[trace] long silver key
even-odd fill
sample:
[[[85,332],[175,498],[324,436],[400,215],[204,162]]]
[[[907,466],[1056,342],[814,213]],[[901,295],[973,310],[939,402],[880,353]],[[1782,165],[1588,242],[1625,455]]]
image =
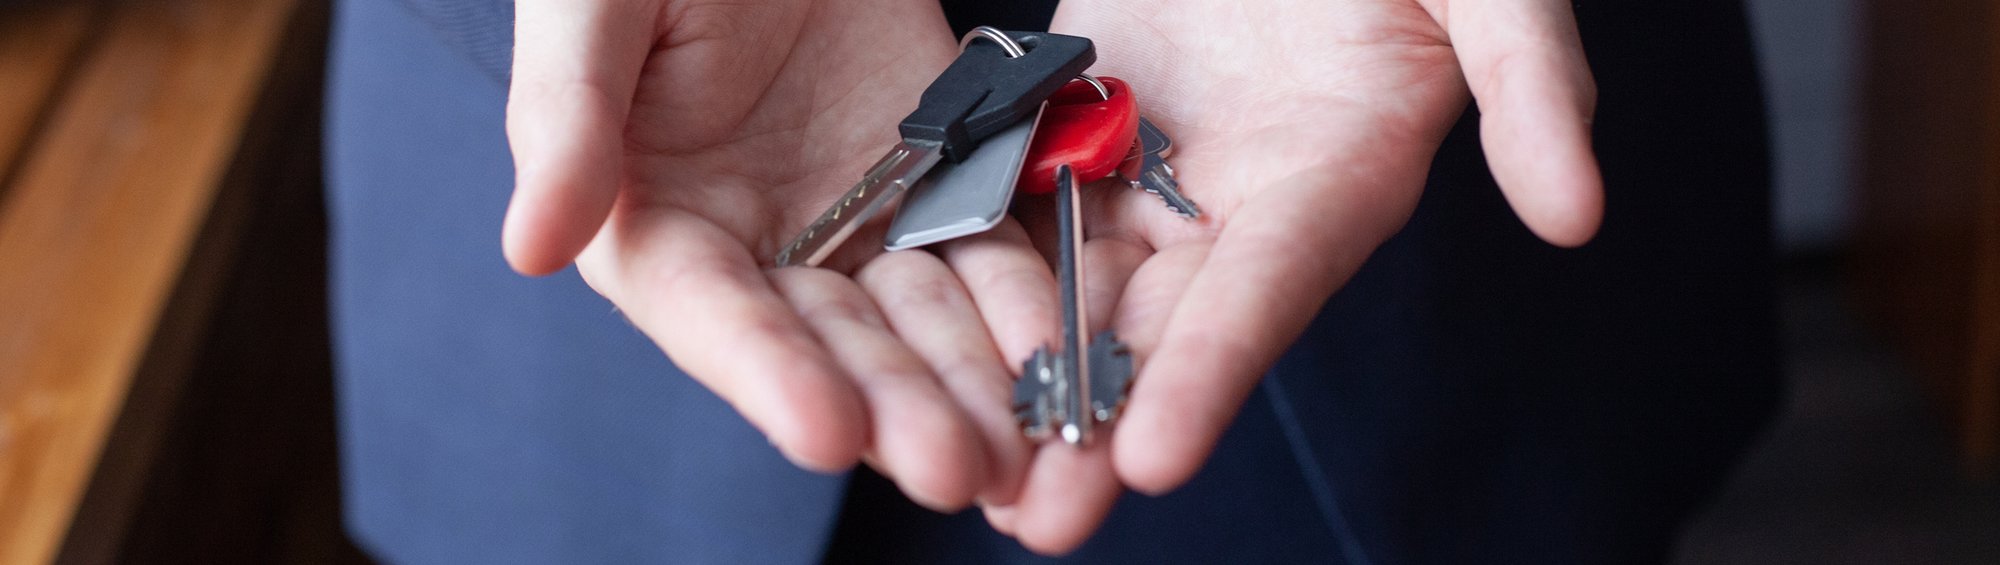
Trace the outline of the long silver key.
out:
[[[1120,169],[1120,176],[1127,179],[1133,187],[1159,196],[1170,210],[1186,218],[1199,218],[1201,214],[1199,207],[1181,192],[1173,169],[1163,160],[1172,153],[1172,140],[1148,119],[1140,117],[1138,129],[1138,147],[1134,150],[1135,155],[1127,160]]]
[[[1086,38],[1045,33],[1005,32],[984,28],[970,33],[960,55],[925,90],[916,109],[898,125],[902,140],[864,174],[863,178],[778,252],[774,261],[777,266],[818,265],[889,202],[919,181],[939,161],[962,162],[984,140],[1036,114],[1050,94],[1095,62],[1094,45]],[[972,42],[974,36],[986,37],[997,42]]]
[[[1057,274],[1060,287],[1063,321],[1062,339],[1055,349],[1044,345],[1025,364],[1022,378],[1015,383],[1013,407],[1018,421],[1029,437],[1041,438],[1055,434],[1074,446],[1089,440],[1093,426],[1114,420],[1121,410],[1132,380],[1133,364],[1128,348],[1109,330],[1087,340],[1087,307],[1084,296],[1082,245],[1084,236],[1079,195],[1072,171],[1067,165],[1058,167],[1055,197],[1059,229]]]

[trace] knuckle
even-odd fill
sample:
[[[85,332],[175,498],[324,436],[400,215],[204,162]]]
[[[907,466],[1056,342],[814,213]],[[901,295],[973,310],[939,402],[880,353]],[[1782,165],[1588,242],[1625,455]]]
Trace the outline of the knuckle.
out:
[[[908,280],[894,290],[881,297],[884,307],[897,309],[931,307],[942,305],[955,305],[960,303],[961,291],[956,280],[945,277],[922,277]]]
[[[799,315],[810,323],[839,322],[861,324],[871,326],[880,326],[882,322],[873,305],[863,297],[847,293],[830,293],[826,295],[808,300],[796,306]]]
[[[855,273],[855,279],[865,287],[872,288],[883,287],[910,278],[924,275],[929,268],[926,262],[926,257],[935,262],[935,258],[925,251],[911,250],[904,250],[882,254],[870,260]]]

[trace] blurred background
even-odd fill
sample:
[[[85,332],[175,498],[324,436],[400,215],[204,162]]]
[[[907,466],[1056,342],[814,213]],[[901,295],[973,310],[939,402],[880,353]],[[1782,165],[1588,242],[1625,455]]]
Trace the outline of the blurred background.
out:
[[[367,562],[341,535],[325,305],[324,224],[319,178],[319,111],[327,20],[327,0],[0,0],[0,564],[59,562]],[[2000,71],[2000,8],[1990,0],[1749,0],[1771,116],[1788,393],[1785,408],[1712,506],[1684,535],[1677,560],[1687,563],[2000,563]]]

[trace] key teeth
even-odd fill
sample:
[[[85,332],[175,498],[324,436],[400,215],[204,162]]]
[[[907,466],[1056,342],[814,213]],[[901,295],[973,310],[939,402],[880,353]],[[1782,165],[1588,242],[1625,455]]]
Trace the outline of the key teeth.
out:
[[[1169,211],[1188,219],[1198,219],[1201,213],[1198,207],[1183,194],[1178,191],[1178,181],[1174,178],[1171,167],[1163,161],[1149,159],[1150,163],[1137,180],[1130,181],[1133,186],[1160,198]]]
[[[1191,219],[1198,219],[1201,215],[1201,210],[1191,202],[1186,202],[1184,208],[1178,206],[1174,207],[1170,207],[1173,211],[1182,216]]]
[[[1090,364],[1091,409],[1093,418],[1098,422],[1108,422],[1117,418],[1127,397],[1133,378],[1133,362],[1128,346],[1118,340],[1114,332],[1106,331],[1097,335],[1090,345],[1087,359]]]
[[[1023,365],[1023,376],[1015,383],[1013,407],[1017,422],[1027,436],[1037,439],[1048,438],[1061,425],[1056,395],[1067,394],[1056,387],[1061,378],[1058,358],[1046,346],[1037,350]],[[1091,394],[1090,418],[1099,423],[1107,423],[1117,418],[1129,393],[1134,373],[1134,366],[1129,347],[1118,339],[1113,331],[1105,331],[1095,336],[1088,349],[1085,361],[1090,366]]]
[[[1046,346],[1036,350],[1032,356],[1024,363],[1022,377],[1015,382],[1013,404],[1016,420],[1026,435],[1032,438],[1047,437],[1053,430],[1052,416],[1055,412],[1052,379],[1057,366],[1055,357]]]

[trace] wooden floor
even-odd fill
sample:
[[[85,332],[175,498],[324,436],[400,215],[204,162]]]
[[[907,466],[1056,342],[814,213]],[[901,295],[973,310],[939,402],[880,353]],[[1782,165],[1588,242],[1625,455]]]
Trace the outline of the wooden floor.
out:
[[[328,8],[324,0],[16,0],[0,3],[0,188],[0,563],[334,563],[366,561],[341,534],[325,306],[325,244],[319,168],[319,113]]]

